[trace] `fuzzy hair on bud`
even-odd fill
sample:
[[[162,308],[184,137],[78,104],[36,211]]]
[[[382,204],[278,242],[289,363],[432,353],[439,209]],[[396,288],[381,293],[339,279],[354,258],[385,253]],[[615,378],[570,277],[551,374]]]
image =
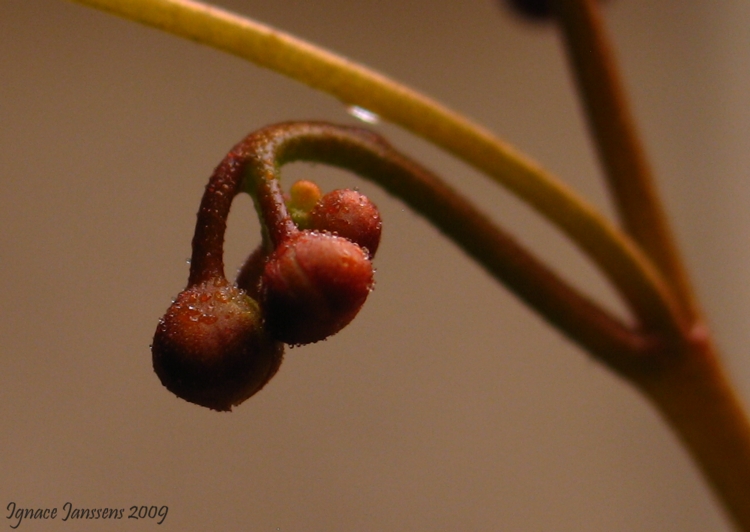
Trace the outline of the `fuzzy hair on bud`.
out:
[[[257,303],[243,292],[222,279],[215,279],[189,287],[179,294],[157,326],[152,345],[152,357],[154,369],[164,386],[178,396],[190,402],[219,411],[228,411],[260,390],[277,371],[282,361],[283,345],[270,339],[262,327],[262,317]]]
[[[374,257],[380,242],[382,227],[382,222],[379,211],[375,205],[364,195],[355,190],[347,189],[338,189],[324,195],[311,210],[308,223],[310,228],[322,232],[329,232],[347,239],[357,244],[368,252],[370,258]]]
[[[273,338],[291,345],[300,345],[320,341],[339,331],[350,322],[360,310],[373,286],[374,271],[368,255],[360,246],[340,236],[314,231],[301,231],[279,245],[267,260],[261,282],[261,303],[269,333]]]

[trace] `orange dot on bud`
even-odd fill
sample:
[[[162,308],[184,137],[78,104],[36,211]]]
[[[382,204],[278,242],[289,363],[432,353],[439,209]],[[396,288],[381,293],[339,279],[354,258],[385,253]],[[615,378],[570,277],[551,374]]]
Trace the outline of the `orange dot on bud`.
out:
[[[290,187],[290,199],[289,204],[294,207],[308,211],[313,207],[320,198],[322,194],[318,185],[311,181],[305,180],[299,180]]]
[[[287,207],[289,214],[297,226],[305,230],[308,225],[308,217],[311,210],[320,199],[322,195],[321,191],[317,184],[311,181],[305,180],[299,180],[290,187],[289,194],[289,198],[287,202]]]

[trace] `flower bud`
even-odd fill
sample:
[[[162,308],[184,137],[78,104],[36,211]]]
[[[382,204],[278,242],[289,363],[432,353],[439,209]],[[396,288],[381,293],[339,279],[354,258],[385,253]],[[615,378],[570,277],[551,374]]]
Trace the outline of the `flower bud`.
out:
[[[259,284],[265,265],[268,253],[262,243],[250,254],[239,270],[235,282],[236,286],[245,292],[250,297],[257,300],[259,297]]]
[[[362,306],[373,286],[373,267],[366,252],[358,245],[342,237],[315,231],[300,231],[280,244],[267,260],[261,282],[261,302],[269,334],[277,340],[294,345],[313,343],[324,339],[340,330],[354,318]]]
[[[284,345],[271,340],[262,327],[262,318],[257,303],[240,290],[232,286],[225,279],[214,279],[186,288],[175,300],[157,326],[152,345],[152,358],[155,371],[166,388],[185,400],[219,411],[228,411],[260,390],[280,367]]]
[[[364,195],[354,190],[348,189],[338,189],[325,194],[310,211],[308,224],[311,229],[323,232],[329,232],[347,239],[357,244],[368,252],[371,259],[374,255],[379,245],[382,228],[382,222],[379,211],[375,205]]]

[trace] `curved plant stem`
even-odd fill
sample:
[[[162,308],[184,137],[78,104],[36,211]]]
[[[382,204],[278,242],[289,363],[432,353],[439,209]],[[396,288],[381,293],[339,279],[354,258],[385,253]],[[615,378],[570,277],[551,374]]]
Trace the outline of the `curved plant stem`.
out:
[[[266,127],[251,134],[234,148],[217,169],[212,180],[222,173],[222,168],[231,168],[234,187],[242,175],[246,177],[243,187],[258,202],[269,195],[270,183],[278,183],[280,167],[295,160],[329,164],[348,170],[376,183],[420,213],[484,267],[490,273],[565,334],[614,369],[623,373],[638,372],[653,364],[652,354],[663,345],[660,339],[632,330],[570,286],[474,207],[472,203],[431,172],[393,149],[383,138],[365,129],[340,126],[319,122],[289,122]],[[288,219],[285,211],[276,216],[278,200],[271,205],[258,204],[258,210],[266,226]]]
[[[371,134],[327,130],[328,125],[310,124],[287,136],[266,130],[261,157],[274,157],[274,163],[259,166],[258,176],[276,172],[276,166],[292,160],[312,160],[343,166],[378,182],[413,206],[551,322],[632,382],[651,398],[687,446],[740,528],[750,531],[750,429],[745,415],[721,370],[715,352],[699,323],[696,305],[657,198],[609,52],[590,0],[560,0],[559,9],[568,31],[581,36],[569,39],[590,109],[591,119],[622,219],[635,242],[554,177],[479,126],[434,101],[375,72],[259,23],[190,0],[75,0],[239,56],[333,95],[344,103],[362,106],[436,144],[476,167],[526,201],[570,237],[605,273],[633,310],[641,329],[634,332],[578,293],[496,227],[462,197]],[[237,146],[240,156],[248,145]],[[220,266],[214,260],[208,269]]]
[[[597,3],[593,0],[553,0],[552,4],[564,34],[569,57],[585,106],[592,135],[597,146],[608,183],[624,226],[663,273],[692,327],[677,348],[676,356],[664,371],[631,375],[631,379],[652,401],[681,439],[722,502],[729,516],[740,529],[750,531],[750,423],[736,394],[723,371],[718,354],[702,321],[700,310],[657,193],[651,171],[631,113],[613,53]]]
[[[607,274],[647,329],[672,331],[678,337],[684,322],[680,308],[663,278],[639,248],[594,209],[562,183],[482,128],[432,100],[381,75],[336,55],[264,25],[200,3],[187,0],[74,0],[234,54],[281,73],[332,95],[346,103],[359,105],[429,140],[478,168],[526,201],[566,233]]]
[[[698,309],[693,292],[656,189],[652,174],[625,92],[613,50],[606,32],[597,0],[553,0],[552,4],[564,35],[569,58],[587,113],[589,124],[610,189],[620,216],[627,231],[661,270],[691,320],[698,318]]]
[[[225,278],[223,245],[227,219],[234,198],[241,190],[241,183],[232,178],[232,161],[225,160],[215,171],[206,188],[206,192],[202,198],[197,217],[196,226],[192,242],[192,250],[188,286],[194,286],[212,279]]]
[[[235,147],[215,169],[208,183],[200,205],[193,239],[188,286],[196,285],[211,279],[225,276],[223,257],[223,247],[226,229],[226,224],[232,203],[237,194],[243,191],[244,173],[248,156],[246,152]],[[252,195],[258,211],[262,214],[263,240],[267,240],[275,245],[297,230],[287,211],[278,179],[269,179],[256,181]],[[269,159],[258,158],[263,161]]]

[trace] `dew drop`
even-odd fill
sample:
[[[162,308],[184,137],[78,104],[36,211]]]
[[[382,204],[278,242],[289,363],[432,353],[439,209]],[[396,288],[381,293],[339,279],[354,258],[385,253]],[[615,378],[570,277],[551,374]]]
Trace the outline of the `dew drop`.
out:
[[[355,105],[347,106],[347,112],[354,117],[364,122],[369,124],[376,125],[380,123],[380,117],[375,113],[364,108]]]
[[[227,293],[223,291],[219,291],[214,294],[214,298],[217,302],[222,303],[226,303],[229,301],[229,297]]]
[[[200,311],[195,309],[191,309],[187,312],[186,312],[188,319],[193,322],[198,322],[204,314]]]
[[[199,321],[203,324],[207,325],[211,325],[217,322],[218,320],[218,316],[214,315],[201,314],[199,317]]]

